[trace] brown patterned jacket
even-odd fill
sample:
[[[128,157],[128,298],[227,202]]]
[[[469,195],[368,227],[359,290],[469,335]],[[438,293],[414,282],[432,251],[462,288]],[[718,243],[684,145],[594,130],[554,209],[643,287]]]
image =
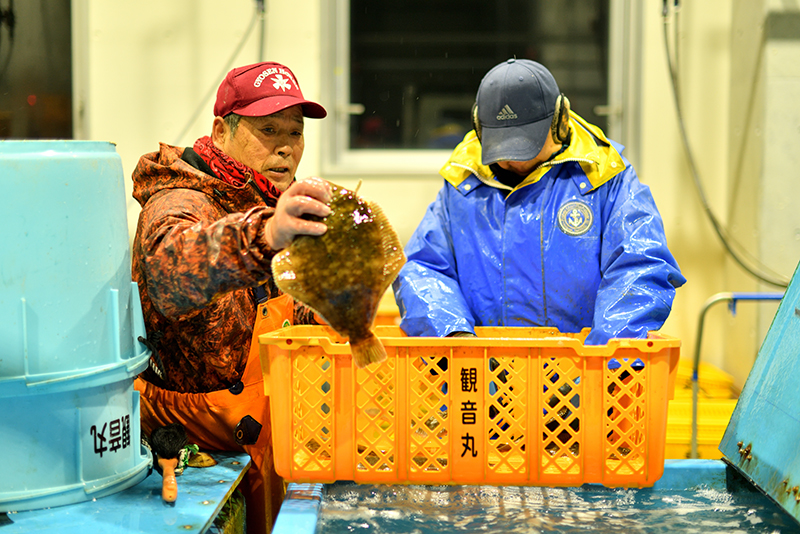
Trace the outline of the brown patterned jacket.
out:
[[[237,188],[215,177],[198,156],[187,157],[193,164],[181,159],[185,149],[161,143],[159,151],[143,155],[133,173],[133,196],[142,206],[132,250],[132,275],[139,288],[147,335],[147,343],[154,351],[150,367],[141,374],[142,378],[160,387],[174,391],[200,393],[229,388],[240,379],[246,363],[256,311],[256,287],[262,286],[272,298],[280,293],[272,282],[270,265],[275,252],[265,243],[264,224],[274,212],[275,198],[263,198],[253,183]],[[298,304],[295,315],[295,323],[311,322],[312,312]]]

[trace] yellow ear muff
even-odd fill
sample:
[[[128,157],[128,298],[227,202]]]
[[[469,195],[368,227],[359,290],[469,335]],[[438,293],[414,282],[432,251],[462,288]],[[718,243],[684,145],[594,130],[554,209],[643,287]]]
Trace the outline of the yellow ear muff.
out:
[[[551,124],[551,133],[553,140],[557,143],[562,144],[567,142],[569,137],[569,118],[570,104],[568,98],[562,93],[557,97],[554,115]]]
[[[473,128],[479,141],[481,141],[481,129],[480,122],[478,118],[478,109],[477,102],[475,102],[472,107],[471,114],[471,119]]]

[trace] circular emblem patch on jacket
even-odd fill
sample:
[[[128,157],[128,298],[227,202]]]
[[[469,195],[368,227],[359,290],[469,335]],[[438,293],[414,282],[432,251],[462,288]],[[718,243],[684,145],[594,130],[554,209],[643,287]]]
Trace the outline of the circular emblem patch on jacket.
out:
[[[585,234],[591,227],[593,220],[593,215],[589,206],[582,202],[578,201],[571,201],[566,203],[559,209],[558,216],[558,223],[559,227],[565,234],[573,236],[579,236]]]

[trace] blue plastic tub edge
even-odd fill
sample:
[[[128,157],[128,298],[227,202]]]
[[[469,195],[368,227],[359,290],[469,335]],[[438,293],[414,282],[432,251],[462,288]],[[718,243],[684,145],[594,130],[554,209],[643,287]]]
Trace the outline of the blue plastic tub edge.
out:
[[[85,140],[61,140],[57,139],[45,140],[38,140],[28,139],[26,140],[0,140],[0,155],[10,157],[14,157],[20,154],[42,153],[44,155],[50,155],[49,151],[57,150],[62,152],[71,150],[71,147],[79,146],[81,149],[108,152],[116,152],[116,144],[109,141]]]
[[[272,534],[315,534],[323,492],[323,484],[307,484],[289,483],[286,496],[279,513]],[[652,490],[673,490],[692,489],[700,486],[722,490],[726,489],[726,464],[721,460],[665,460],[664,475],[653,485]]]
[[[312,534],[316,532],[316,528],[322,496],[323,484],[310,484],[288,483],[286,497],[280,509],[272,534]]]
[[[709,489],[726,490],[727,484],[727,464],[721,460],[705,460],[695,459],[693,460],[665,460],[664,475],[653,485],[652,490],[690,490],[702,486]]]

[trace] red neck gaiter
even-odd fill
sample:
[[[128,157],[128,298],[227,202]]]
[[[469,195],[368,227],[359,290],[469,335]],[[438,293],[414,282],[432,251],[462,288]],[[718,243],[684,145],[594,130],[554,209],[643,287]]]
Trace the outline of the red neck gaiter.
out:
[[[280,194],[279,190],[264,176],[260,173],[230,157],[214,145],[209,135],[196,140],[193,149],[213,171],[218,178],[236,187],[244,187],[251,178],[263,194],[268,205],[274,207]]]

